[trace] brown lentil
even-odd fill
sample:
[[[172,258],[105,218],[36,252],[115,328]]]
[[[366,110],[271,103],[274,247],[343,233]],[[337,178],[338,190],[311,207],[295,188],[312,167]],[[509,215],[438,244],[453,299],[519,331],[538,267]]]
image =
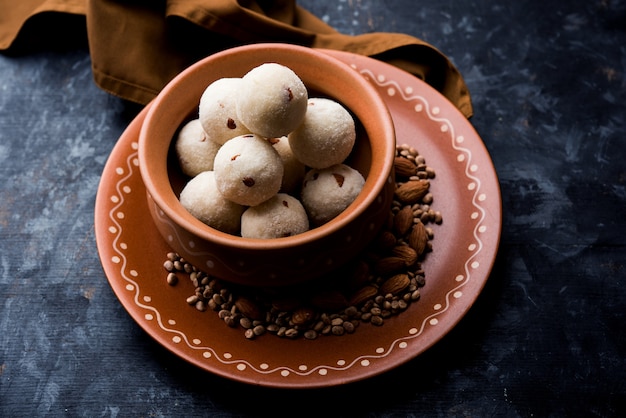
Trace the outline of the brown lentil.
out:
[[[165,270],[169,272],[173,272],[174,270],[174,263],[170,260],[169,259],[165,261],[163,267],[164,265]]]
[[[207,310],[207,307],[204,301],[202,300],[198,300],[195,305],[196,309],[199,311],[203,312]]]
[[[334,325],[333,327],[332,325],[331,331],[333,335],[343,335],[345,332],[345,330],[343,326],[341,325]]]
[[[331,320],[331,326],[339,326],[343,324],[344,320],[342,318],[338,317]]]
[[[267,325],[266,330],[271,333],[276,333],[280,328],[278,325],[271,323]]]
[[[342,325],[346,333],[353,333],[355,330],[355,326],[352,322],[348,321],[344,321]]]
[[[168,260],[170,260],[172,262],[180,258],[177,253],[173,252],[168,252],[166,256]]]
[[[325,321],[318,320],[312,329],[313,330],[316,332],[321,332],[324,328],[327,325],[323,322]]]
[[[220,307],[212,300],[214,299],[209,299],[208,302],[208,308],[214,311],[218,311]]]
[[[175,286],[178,282],[178,276],[174,273],[173,272],[169,272],[166,279],[168,284],[172,286]]]
[[[434,195],[430,189],[421,200],[409,207],[413,217],[413,224],[423,222],[428,240],[424,252],[417,261],[406,267],[404,272],[410,279],[408,287],[397,293],[377,294],[366,299],[360,298],[352,301],[359,304],[346,306],[333,311],[327,311],[332,304],[320,304],[325,295],[343,295],[347,301],[361,288],[368,286],[378,289],[391,277],[376,273],[373,262],[380,257],[392,256],[392,249],[397,245],[407,245],[408,232],[394,229],[394,216],[406,206],[395,199],[391,204],[389,219],[380,236],[355,264],[346,270],[351,288],[339,290],[329,284],[321,290],[297,289],[297,294],[278,294],[262,291],[254,297],[243,295],[247,289],[225,283],[196,268],[174,252],[168,252],[163,266],[167,273],[167,283],[172,286],[177,285],[180,274],[187,274],[194,289],[194,294],[185,299],[187,303],[202,312],[208,310],[216,312],[218,317],[229,327],[243,329],[245,338],[252,340],[266,333],[282,338],[294,339],[302,337],[311,341],[321,336],[353,334],[361,323],[369,323],[374,326],[382,326],[387,318],[400,314],[421,298],[420,289],[426,285],[425,273],[420,264],[427,253],[432,250],[434,235],[432,224],[440,225],[443,221],[442,213],[434,208]],[[405,158],[415,164],[414,176],[406,177],[396,176],[396,186],[412,179],[435,179],[435,170],[426,164],[426,159],[410,146],[402,145],[397,147],[396,156]],[[236,301],[241,297],[247,297],[260,307],[262,314],[248,317],[237,308]],[[308,299],[299,294],[319,296]]]
[[[378,326],[383,325],[384,321],[384,320],[381,316],[373,315],[370,320],[370,323]]]
[[[285,331],[285,336],[289,338],[296,338],[298,335],[298,330],[294,328],[290,328]]]

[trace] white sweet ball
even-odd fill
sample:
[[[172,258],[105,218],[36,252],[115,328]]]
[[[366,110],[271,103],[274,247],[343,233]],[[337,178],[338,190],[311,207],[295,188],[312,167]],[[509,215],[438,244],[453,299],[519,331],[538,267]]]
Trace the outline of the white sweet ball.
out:
[[[239,204],[249,206],[257,205],[268,199],[280,191],[284,169],[281,158],[278,153],[266,139],[258,135],[252,134],[246,134],[227,141],[219,150],[214,161],[214,169],[218,190],[228,199]]]
[[[327,222],[334,218],[347,208],[356,198],[363,188],[365,180],[361,174],[356,170],[344,164],[340,164],[323,169],[312,169],[308,171],[304,178],[301,196],[302,203],[312,223],[318,226]]]
[[[280,191],[287,193],[297,192],[303,180],[305,172],[305,165],[297,159],[294,155],[289,144],[288,136],[282,136],[284,137],[268,139],[269,141],[280,156],[284,167],[284,172]]]
[[[184,125],[179,132],[175,141],[175,149],[180,167],[184,174],[193,177],[202,172],[213,170],[213,162],[220,145],[208,139],[207,135],[204,131],[198,118],[194,119]]]
[[[236,102],[237,116],[251,132],[268,138],[285,136],[298,126],[302,121],[307,110],[308,92],[303,82],[291,69],[283,65],[275,63],[266,63],[254,68],[242,77],[241,87],[237,96]]]
[[[238,234],[240,230],[241,216],[245,207],[230,201],[224,198],[217,188],[214,171],[205,171],[192,178],[185,186],[181,192],[180,197],[180,201],[183,207],[189,211],[193,216],[209,226],[226,233],[234,234]]]
[[[348,111],[338,102],[324,98],[310,98],[308,102],[308,108],[302,124],[289,134],[289,139],[292,150],[297,159],[309,167],[321,169],[342,163],[348,156],[352,150],[356,139],[356,131],[354,119]]]
[[[198,111],[199,119],[209,139],[221,145],[231,138],[245,134],[250,132],[237,116],[236,106],[235,102],[241,88],[241,78],[221,78],[210,84],[204,91],[201,97]]]
[[[255,238],[266,239],[286,237],[296,235],[304,232],[309,229],[309,223],[306,211],[299,200],[285,193],[279,193],[268,200],[256,206],[250,207],[246,209],[241,218],[241,236],[247,238]]]

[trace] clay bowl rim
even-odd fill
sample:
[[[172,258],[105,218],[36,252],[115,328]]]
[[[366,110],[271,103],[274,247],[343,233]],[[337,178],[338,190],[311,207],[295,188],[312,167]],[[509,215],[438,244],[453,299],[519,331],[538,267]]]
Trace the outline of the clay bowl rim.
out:
[[[207,242],[226,248],[253,251],[273,251],[306,245],[338,232],[361,216],[375,201],[383,190],[392,173],[396,147],[395,131],[391,115],[383,99],[371,84],[350,66],[320,51],[311,48],[289,44],[272,43],[241,46],[222,51],[209,56],[193,64],[173,78],[162,90],[153,101],[140,132],[138,144],[138,157],[141,176],[148,194],[171,221],[189,233]],[[329,222],[293,236],[267,239],[246,238],[220,231],[205,224],[191,215],[180,203],[171,185],[167,168],[168,155],[164,155],[164,161],[151,161],[148,146],[154,120],[167,109],[169,103],[178,100],[179,90],[203,73],[204,68],[234,59],[240,55],[265,50],[272,59],[258,61],[258,65],[267,62],[285,62],[272,55],[277,54],[282,57],[307,56],[316,60],[336,77],[340,76],[350,81],[354,87],[364,94],[361,99],[379,114],[376,125],[360,120],[367,133],[372,156],[369,166],[369,171],[362,191],[347,209]],[[380,137],[372,138],[369,126],[373,126]],[[175,133],[181,126],[176,126],[167,147],[169,149]],[[377,148],[382,152],[373,152],[376,141],[380,144]],[[168,182],[157,181],[164,175]],[[180,115],[181,123],[189,115]],[[340,101],[341,99],[331,94],[330,97]],[[164,170],[160,174],[154,170]]]

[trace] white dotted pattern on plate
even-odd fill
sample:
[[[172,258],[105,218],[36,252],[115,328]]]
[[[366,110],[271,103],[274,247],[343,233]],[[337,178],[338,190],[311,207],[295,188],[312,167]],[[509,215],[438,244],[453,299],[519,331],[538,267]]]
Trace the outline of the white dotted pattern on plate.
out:
[[[126,283],[125,289],[134,294],[134,303],[148,312],[143,316],[146,321],[156,321],[160,329],[171,334],[172,344],[184,344],[197,351],[204,360],[214,359],[239,371],[252,370],[261,374],[271,374],[276,373],[283,377],[310,375],[314,373],[325,377],[330,371],[343,371],[357,366],[367,367],[377,359],[387,357],[396,349],[406,349],[409,345],[409,341],[421,335],[428,326],[437,326],[439,322],[438,317],[449,309],[452,299],[463,298],[463,287],[470,281],[472,274],[480,265],[476,258],[484,246],[480,236],[488,230],[483,223],[486,211],[480,205],[488,198],[481,190],[481,180],[475,175],[480,169],[472,160],[471,150],[463,147],[464,137],[456,134],[451,122],[440,115],[441,109],[435,105],[431,107],[424,97],[413,94],[413,88],[409,86],[403,89],[397,82],[388,79],[383,75],[376,75],[366,69],[359,70],[353,65],[356,70],[390,97],[398,95],[411,106],[416,113],[424,113],[432,121],[439,124],[441,132],[449,138],[451,147],[458,152],[456,159],[460,164],[465,164],[464,173],[468,180],[467,189],[473,192],[472,204],[476,209],[468,215],[474,226],[473,232],[474,242],[468,246],[469,255],[464,264],[464,271],[455,277],[456,286],[446,293],[444,300],[432,307],[433,313],[422,320],[420,324],[408,325],[406,335],[391,342],[388,347],[377,347],[372,354],[364,354],[350,361],[340,358],[336,359],[335,364],[321,365],[300,364],[296,369],[285,366],[272,366],[263,362],[255,365],[243,359],[234,358],[233,354],[228,352],[219,353],[209,346],[203,345],[201,339],[190,337],[176,329],[176,321],[172,319],[164,319],[157,308],[151,305],[152,299],[148,296],[141,296],[140,284],[135,279],[141,274],[135,270],[127,270],[126,243],[120,241],[122,226],[119,222],[125,219],[123,208],[126,196],[134,191],[125,184],[133,175],[138,175],[137,142],[131,142],[132,151],[126,160],[126,167],[116,167],[115,172],[121,177],[116,181],[115,194],[109,197],[114,206],[109,213],[110,226],[108,230],[114,237],[112,244],[115,254],[110,261],[119,267],[120,274]]]

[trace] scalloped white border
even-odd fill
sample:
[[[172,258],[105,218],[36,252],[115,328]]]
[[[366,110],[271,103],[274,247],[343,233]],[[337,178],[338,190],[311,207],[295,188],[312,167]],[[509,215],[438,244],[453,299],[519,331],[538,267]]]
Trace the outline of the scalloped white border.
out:
[[[134,294],[133,301],[139,307],[148,311],[144,316],[146,321],[156,321],[160,329],[172,335],[171,343],[178,344],[184,343],[190,348],[197,351],[203,360],[214,359],[225,365],[233,365],[236,370],[241,371],[250,369],[262,375],[278,373],[283,377],[296,376],[308,376],[314,373],[324,376],[331,371],[344,371],[356,366],[369,367],[374,360],[389,356],[396,349],[408,348],[408,342],[420,336],[424,331],[427,325],[434,326],[438,324],[438,317],[450,308],[452,299],[459,299],[463,294],[461,290],[471,279],[472,271],[479,267],[478,254],[483,250],[483,242],[479,236],[487,230],[483,222],[487,213],[481,204],[487,197],[481,191],[481,181],[475,174],[479,169],[472,161],[472,154],[470,150],[461,146],[464,140],[462,135],[456,136],[454,127],[449,119],[439,116],[441,109],[432,105],[422,96],[413,94],[413,88],[409,86],[403,89],[397,82],[388,79],[383,75],[376,75],[368,69],[358,69],[353,65],[351,65],[385,94],[391,97],[400,94],[403,100],[412,105],[415,112],[424,112],[428,118],[439,125],[441,132],[448,135],[451,147],[458,152],[457,161],[465,164],[464,174],[468,179],[468,190],[473,191],[472,203],[476,210],[469,216],[474,223],[473,234],[475,241],[468,249],[471,254],[464,264],[464,273],[455,277],[455,281],[459,284],[446,293],[444,303],[433,305],[435,312],[423,319],[419,326],[407,328],[407,335],[396,339],[390,343],[388,347],[380,347],[375,350],[375,354],[367,354],[360,356],[349,362],[338,358],[335,365],[301,365],[296,369],[285,366],[272,367],[266,363],[260,363],[257,367],[245,359],[234,359],[232,354],[227,352],[219,353],[210,346],[204,346],[200,340],[188,337],[185,333],[174,328],[177,323],[173,320],[165,321],[158,309],[150,305],[151,299],[148,295],[141,297],[140,286],[135,279],[141,274],[134,270],[129,270],[127,275],[128,261],[126,255],[126,244],[120,241],[123,227],[125,195],[133,192],[125,183],[134,175],[139,175],[136,142],[131,143],[132,151],[126,159],[126,167],[116,167],[115,171],[120,177],[115,184],[116,194],[108,197],[114,205],[107,215],[111,225],[107,229],[113,235],[112,248],[115,254],[110,261],[119,267],[119,274],[127,282],[125,289]]]

